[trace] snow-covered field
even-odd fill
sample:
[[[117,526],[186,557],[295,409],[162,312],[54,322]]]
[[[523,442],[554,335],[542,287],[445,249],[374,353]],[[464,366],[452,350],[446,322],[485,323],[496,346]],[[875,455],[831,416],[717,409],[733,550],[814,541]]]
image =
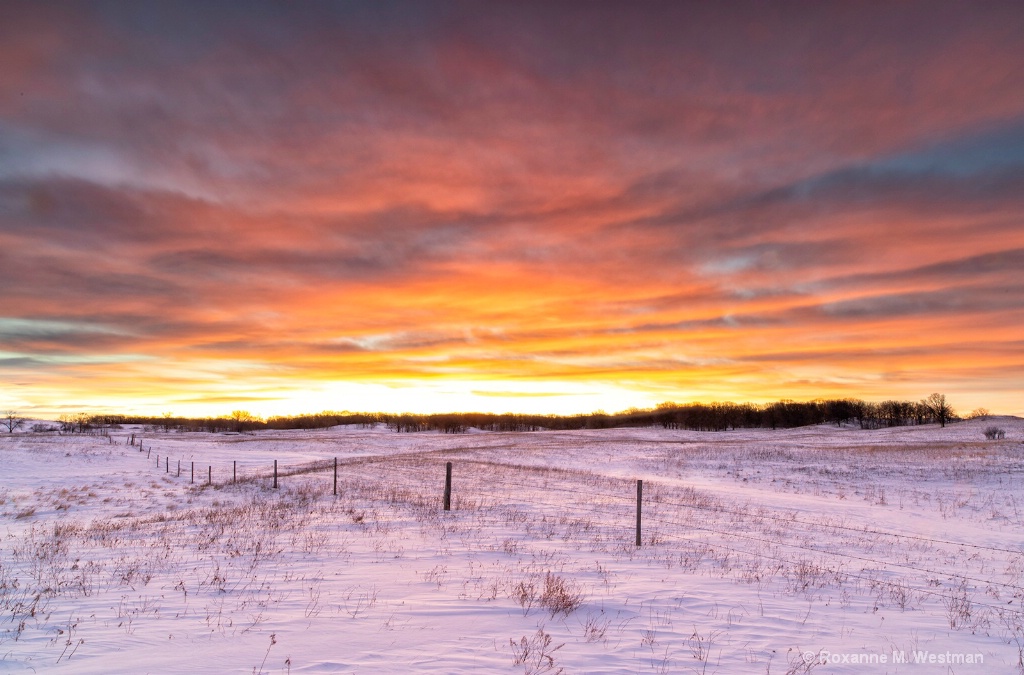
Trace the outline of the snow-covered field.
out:
[[[403,434],[360,428],[225,435],[148,433],[128,428],[101,435],[0,434],[0,511],[4,537],[0,557],[0,671],[191,672],[682,673],[1017,673],[1024,642],[1024,419],[999,418],[948,425],[866,431],[833,427],[705,433],[652,429],[519,433]],[[642,546],[635,546],[637,479],[643,479]],[[441,509],[447,461],[453,462],[452,511]],[[992,424],[1006,429],[1006,439],[988,442],[981,432]],[[276,459],[280,486],[271,486]],[[333,459],[339,459],[335,497]]]

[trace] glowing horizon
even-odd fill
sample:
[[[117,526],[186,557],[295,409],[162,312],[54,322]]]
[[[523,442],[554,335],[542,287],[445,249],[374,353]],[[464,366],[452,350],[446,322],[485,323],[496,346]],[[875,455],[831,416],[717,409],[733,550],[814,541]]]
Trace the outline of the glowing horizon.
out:
[[[1019,37],[1024,11],[1019,4],[906,3],[892,9],[860,5],[555,5],[419,3],[211,6],[201,2],[47,6],[13,2],[0,7],[0,407],[39,416],[82,411],[218,416],[240,408],[264,416],[343,410],[395,412],[611,412],[669,401],[759,402],[840,397],[917,400],[942,391],[961,414],[981,406],[999,414],[1024,414],[1024,63]]]

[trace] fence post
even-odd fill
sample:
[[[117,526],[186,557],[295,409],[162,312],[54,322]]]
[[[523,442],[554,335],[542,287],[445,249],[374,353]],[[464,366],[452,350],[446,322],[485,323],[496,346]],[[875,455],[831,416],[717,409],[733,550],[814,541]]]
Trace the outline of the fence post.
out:
[[[443,507],[445,511],[451,511],[451,490],[452,468],[452,462],[446,462],[446,474]]]
[[[233,461],[233,483],[237,482],[237,460]]]
[[[180,477],[181,471],[181,464],[180,460],[178,460],[177,465],[177,477]]]
[[[636,546],[640,547],[642,543],[641,527],[642,507],[642,495],[643,481],[638,479],[637,482],[637,497],[636,520]]]
[[[212,485],[212,466],[208,466],[208,485]]]
[[[278,462],[275,458],[274,463],[274,471],[273,488],[278,488]]]
[[[158,469],[159,463],[159,456],[157,453],[156,458],[156,465]]]
[[[165,473],[169,473],[169,457],[165,457]]]
[[[191,483],[194,483],[194,461],[192,461],[191,466]]]
[[[335,497],[337,494],[337,457],[334,458],[333,477],[333,493]]]

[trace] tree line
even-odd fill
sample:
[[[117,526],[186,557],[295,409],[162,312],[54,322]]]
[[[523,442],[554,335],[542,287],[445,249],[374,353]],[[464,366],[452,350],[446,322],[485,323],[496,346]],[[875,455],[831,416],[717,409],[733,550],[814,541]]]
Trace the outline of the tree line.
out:
[[[918,402],[890,400],[875,403],[856,399],[833,399],[799,402],[784,400],[762,405],[725,403],[679,405],[665,402],[652,411],[638,411],[633,417],[651,419],[653,424],[668,428],[710,431],[720,431],[739,428],[789,428],[822,424],[853,425],[866,429],[938,423],[944,427],[946,423],[959,419],[944,395],[936,393]]]
[[[397,433],[436,431],[447,433],[464,433],[471,429],[500,432],[522,432],[542,430],[570,430],[644,426],[701,431],[724,431],[732,429],[759,428],[779,429],[823,424],[854,425],[864,429],[938,423],[942,425],[960,419],[943,394],[935,393],[917,402],[894,400],[871,402],[855,399],[828,399],[803,402],[785,400],[764,404],[722,402],[681,404],[668,401],[650,409],[634,408],[614,414],[602,412],[564,416],[556,415],[469,413],[423,414],[360,413],[327,411],[315,414],[261,418],[240,410],[223,417],[209,418],[176,417],[170,412],[158,417],[114,414],[88,415],[64,415],[59,420],[61,432],[80,432],[129,424],[142,425],[149,431],[180,432],[244,432],[262,429],[322,429],[340,425],[355,425],[371,428],[381,425]],[[970,415],[977,418],[988,413],[979,408]]]

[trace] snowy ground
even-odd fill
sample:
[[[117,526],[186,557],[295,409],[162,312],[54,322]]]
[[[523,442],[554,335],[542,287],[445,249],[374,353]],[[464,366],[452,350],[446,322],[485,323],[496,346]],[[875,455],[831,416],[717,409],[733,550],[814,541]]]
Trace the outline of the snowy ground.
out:
[[[1001,419],[871,431],[833,427],[705,433],[643,429],[521,433],[409,434],[358,428],[231,435],[143,433],[140,429],[117,430],[110,436],[0,434],[2,546],[0,550],[0,672],[201,672],[678,673],[1017,673],[1024,639],[1024,419]],[[636,479],[644,479],[643,545],[635,546]],[[441,510],[446,461],[453,462],[452,511]],[[986,441],[981,431],[992,424],[1006,429],[1006,440]],[[333,458],[338,458],[338,496],[333,495]],[[273,461],[279,465],[279,488],[272,488]]]

